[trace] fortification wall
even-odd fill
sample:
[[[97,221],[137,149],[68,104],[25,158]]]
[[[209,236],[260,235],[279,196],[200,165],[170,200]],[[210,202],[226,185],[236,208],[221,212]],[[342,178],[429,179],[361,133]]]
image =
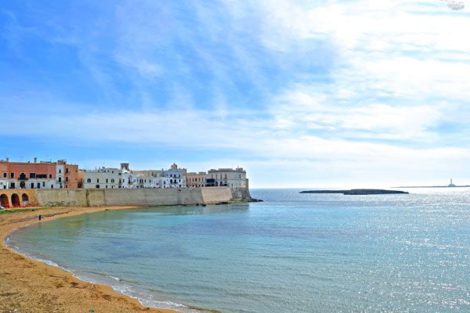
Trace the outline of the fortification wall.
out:
[[[35,197],[38,205],[41,206],[76,206],[83,207],[88,206],[87,195],[87,190],[81,189],[41,189],[39,190],[34,190]]]
[[[224,202],[228,202],[232,200],[232,193],[229,187],[205,187],[199,189],[201,192],[203,202],[201,203],[210,204],[214,204]]]
[[[204,203],[199,189],[175,189],[170,189],[114,189],[105,190],[105,205],[167,205],[190,204],[195,204]],[[90,203],[91,205],[95,204]]]
[[[140,205],[144,206],[159,205],[201,204],[212,204],[232,201],[232,193],[229,187],[212,187],[208,188],[172,189],[75,189],[45,190],[47,189],[35,190],[33,197],[38,206],[78,206],[85,207],[89,206],[124,205]]]
[[[231,193],[232,201],[243,201],[243,202],[247,201],[251,201],[252,199],[251,195],[248,188],[233,188],[232,190],[231,188]]]

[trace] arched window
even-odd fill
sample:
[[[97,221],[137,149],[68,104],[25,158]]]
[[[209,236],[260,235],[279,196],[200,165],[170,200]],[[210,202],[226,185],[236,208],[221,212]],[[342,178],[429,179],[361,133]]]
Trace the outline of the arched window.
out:
[[[87,183],[91,183],[91,179],[89,177],[87,180]]]

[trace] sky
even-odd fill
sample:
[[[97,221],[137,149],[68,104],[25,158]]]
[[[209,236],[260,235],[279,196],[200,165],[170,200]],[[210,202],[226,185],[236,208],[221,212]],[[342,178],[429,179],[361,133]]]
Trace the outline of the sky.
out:
[[[470,1],[455,1],[467,6],[454,11],[447,1],[377,0],[308,1],[304,0],[189,0],[175,1],[153,0],[103,0],[35,1],[0,1],[0,158],[20,161],[65,159],[85,169],[130,162],[133,169],[162,169],[174,162],[190,170],[200,171],[212,168],[240,166],[247,169],[251,187],[324,187],[389,186],[419,184],[447,184],[451,177],[457,185],[470,183]]]

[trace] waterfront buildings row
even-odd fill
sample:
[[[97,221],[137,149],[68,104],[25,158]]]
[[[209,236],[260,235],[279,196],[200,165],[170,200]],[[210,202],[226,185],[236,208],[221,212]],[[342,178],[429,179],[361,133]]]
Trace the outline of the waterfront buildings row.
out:
[[[0,189],[42,189],[79,188],[81,179],[78,166],[69,164],[64,160],[60,160],[56,162],[38,162],[35,160],[32,162],[11,162],[7,159],[6,161],[0,161]]]
[[[196,188],[201,187],[224,186],[235,188],[249,188],[248,180],[246,176],[246,171],[242,168],[228,168],[212,169],[207,172],[189,172],[183,168],[179,168],[177,164],[172,164],[169,169],[153,170],[131,170],[128,163],[121,163],[120,168],[109,168],[103,167],[92,170],[79,170],[78,165],[68,164],[64,159],[56,162],[38,162],[35,158],[34,162],[12,162],[8,160],[0,160],[0,189],[50,189],[73,188],[104,189],[113,189],[126,188],[130,189],[149,188]]]

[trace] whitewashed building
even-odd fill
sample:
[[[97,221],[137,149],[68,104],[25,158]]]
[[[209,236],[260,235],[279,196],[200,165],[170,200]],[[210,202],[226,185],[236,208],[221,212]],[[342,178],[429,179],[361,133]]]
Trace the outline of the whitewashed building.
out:
[[[95,170],[90,170],[84,171],[84,179],[83,184],[84,188],[91,189],[116,189],[121,188],[121,183],[122,171],[117,168],[107,168],[103,167]]]
[[[234,169],[230,168],[220,168],[218,169],[212,169],[208,171],[206,178],[206,182],[208,186],[225,186],[233,188],[248,188],[249,184],[248,180],[246,176],[246,171],[242,168],[238,168]]]
[[[137,170],[133,171],[129,169],[129,163],[122,163],[121,166],[122,175],[121,176],[121,188],[131,189],[152,188],[170,188],[170,178],[163,176],[163,170]]]
[[[134,174],[129,168],[129,163],[121,163],[121,173],[120,184],[120,188],[130,189],[134,189],[138,188],[138,178]]]
[[[177,164],[173,163],[170,169],[163,171],[163,177],[167,178],[169,183],[168,188],[186,188],[186,169],[182,168],[178,168]]]
[[[57,164],[56,169],[56,182],[57,188],[62,188],[64,184],[65,178],[64,180],[65,174],[65,166],[62,164]]]

